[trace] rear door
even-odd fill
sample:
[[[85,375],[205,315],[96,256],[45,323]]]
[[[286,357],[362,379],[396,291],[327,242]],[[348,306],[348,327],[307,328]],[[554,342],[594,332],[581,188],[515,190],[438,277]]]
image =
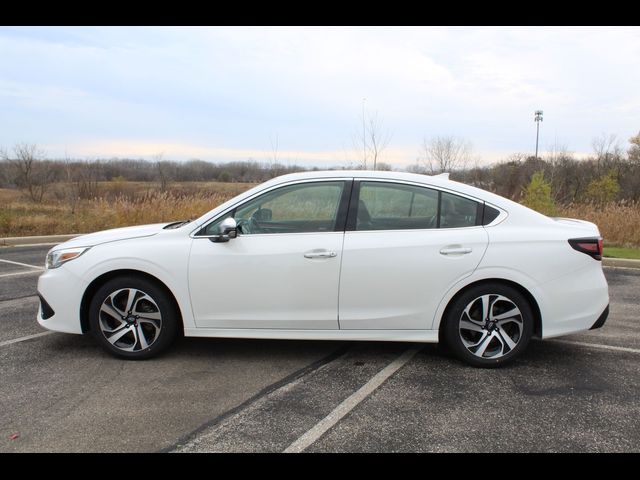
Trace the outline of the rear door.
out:
[[[489,237],[480,223],[482,204],[469,198],[415,184],[372,180],[360,180],[355,183],[344,241],[340,284],[339,321],[340,329],[390,329],[395,330],[412,329],[430,329],[436,309],[441,299],[452,285],[472,273],[478,265],[487,247]]]

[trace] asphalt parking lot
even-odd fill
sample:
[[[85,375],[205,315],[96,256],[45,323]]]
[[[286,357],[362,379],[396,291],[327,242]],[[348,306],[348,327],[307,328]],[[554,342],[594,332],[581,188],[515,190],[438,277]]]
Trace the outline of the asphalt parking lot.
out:
[[[154,360],[135,362],[118,360],[103,352],[89,337],[45,332],[34,319],[37,310],[36,281],[48,247],[0,247],[0,452],[98,451],[131,452],[177,451],[184,452],[548,452],[638,452],[640,438],[640,269],[605,268],[611,294],[611,314],[604,328],[549,341],[533,341],[526,354],[510,366],[495,371],[466,367],[434,345],[367,342],[263,341],[224,339],[180,339],[168,353]]]

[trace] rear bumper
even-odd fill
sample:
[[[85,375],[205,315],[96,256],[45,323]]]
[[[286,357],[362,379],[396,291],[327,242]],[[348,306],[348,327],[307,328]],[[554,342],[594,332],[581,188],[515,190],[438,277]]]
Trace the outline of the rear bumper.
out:
[[[610,302],[608,291],[608,286],[599,262],[587,258],[593,265],[557,279],[540,286],[541,291],[540,298],[545,299],[540,304],[542,319],[542,338],[551,338],[588,330],[602,325],[606,319],[607,308]]]
[[[591,326],[590,330],[596,329],[602,327],[605,323],[608,317],[609,313],[609,305],[607,305],[607,306],[600,316],[592,326]]]

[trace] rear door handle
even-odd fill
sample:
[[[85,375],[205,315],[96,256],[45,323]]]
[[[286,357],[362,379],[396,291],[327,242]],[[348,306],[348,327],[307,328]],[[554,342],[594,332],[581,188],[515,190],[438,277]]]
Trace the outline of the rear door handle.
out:
[[[333,251],[329,251],[324,250],[320,251],[315,251],[305,252],[304,257],[309,259],[320,258],[333,258],[337,256],[337,253]]]
[[[443,248],[440,250],[440,254],[445,255],[461,255],[468,254],[472,252],[472,248],[466,247],[452,247],[448,248]]]

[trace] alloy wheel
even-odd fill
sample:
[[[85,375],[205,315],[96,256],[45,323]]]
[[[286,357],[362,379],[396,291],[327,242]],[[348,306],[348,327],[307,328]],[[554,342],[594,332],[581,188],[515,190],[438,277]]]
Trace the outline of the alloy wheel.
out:
[[[99,324],[101,332],[109,343],[118,349],[127,352],[137,352],[148,348],[157,340],[162,328],[162,317],[160,309],[154,299],[142,290],[131,288],[123,288],[115,291],[108,295],[101,305],[99,315]]]
[[[476,298],[467,305],[461,315],[459,322],[459,334],[463,344],[473,355],[485,359],[497,359],[508,354],[516,348],[523,335],[523,316],[520,310],[514,302],[505,296],[497,294],[486,294]]]

